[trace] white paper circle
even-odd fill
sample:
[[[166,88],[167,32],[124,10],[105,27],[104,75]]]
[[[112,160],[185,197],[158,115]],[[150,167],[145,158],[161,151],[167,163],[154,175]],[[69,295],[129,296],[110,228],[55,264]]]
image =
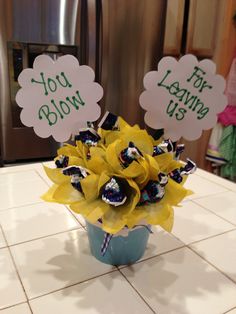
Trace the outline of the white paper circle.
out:
[[[157,129],[164,128],[164,136],[175,141],[182,137],[188,140],[194,140],[200,137],[203,130],[209,129],[213,127],[217,120],[217,114],[223,111],[227,103],[227,99],[224,93],[226,83],[223,77],[215,74],[216,66],[211,60],[205,59],[199,62],[195,56],[191,55],[185,55],[178,61],[172,57],[165,57],[161,59],[158,65],[158,71],[152,71],[147,73],[144,78],[144,86],[146,90],[140,95],[140,104],[142,108],[146,110],[145,119],[146,124],[152,128]]]
[[[61,142],[69,140],[71,134],[77,131],[82,127],[86,127],[87,121],[95,121],[100,117],[101,111],[100,106],[96,103],[103,97],[103,89],[98,83],[94,82],[95,77],[94,72],[90,67],[84,65],[80,66],[78,61],[73,55],[65,55],[54,61],[48,56],[44,55],[40,55],[34,60],[33,69],[24,69],[19,76],[18,81],[21,87],[16,96],[16,102],[22,109],[20,117],[23,124],[29,127],[33,127],[36,134],[41,137],[45,138],[52,135],[56,141]]]

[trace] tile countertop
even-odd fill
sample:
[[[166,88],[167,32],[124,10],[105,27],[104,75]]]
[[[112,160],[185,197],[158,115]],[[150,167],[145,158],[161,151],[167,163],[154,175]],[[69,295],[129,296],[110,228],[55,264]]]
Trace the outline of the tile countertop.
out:
[[[169,314],[236,314],[236,185],[199,169],[196,173],[189,178],[186,185],[196,193],[184,201],[181,207],[175,209],[175,221],[172,235],[159,228],[154,228],[154,234],[150,236],[148,247],[142,260],[130,267],[113,267],[100,263],[90,255],[83,219],[78,215],[72,214],[66,206],[41,202],[39,196],[47,190],[49,181],[43,171],[41,163],[22,166],[0,168],[0,314],[72,314],[77,313],[102,314],[131,313],[144,314],[148,313]]]

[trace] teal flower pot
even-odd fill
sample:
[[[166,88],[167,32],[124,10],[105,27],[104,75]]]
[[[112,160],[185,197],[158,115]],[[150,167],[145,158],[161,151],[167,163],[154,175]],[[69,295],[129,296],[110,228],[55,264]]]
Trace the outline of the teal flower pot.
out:
[[[104,240],[105,232],[101,228],[86,221],[86,226],[90,247],[91,252],[94,257],[100,261],[104,263],[117,266],[120,265],[129,265],[134,263],[140,259],[143,255],[145,251],[149,236],[150,232],[146,227],[138,227],[130,230],[127,236],[123,236],[121,235],[117,236],[113,236],[110,242],[106,252],[103,256],[101,250],[102,245]]]

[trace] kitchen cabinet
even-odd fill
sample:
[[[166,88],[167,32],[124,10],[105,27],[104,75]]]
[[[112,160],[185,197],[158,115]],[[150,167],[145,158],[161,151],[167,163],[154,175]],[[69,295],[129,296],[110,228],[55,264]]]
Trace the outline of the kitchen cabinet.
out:
[[[185,0],[168,0],[167,8],[166,23],[165,31],[164,44],[164,54],[167,55],[175,55],[175,56],[180,54],[181,47],[182,33],[183,26],[184,10]]]
[[[217,34],[216,34],[218,18],[217,20],[218,14],[222,0],[168,0],[167,10],[166,25],[164,44],[164,54],[177,56],[181,54],[190,53],[202,58],[203,57],[213,57]]]
[[[188,25],[188,30],[186,46],[186,52],[194,54],[199,57],[213,57],[216,42],[217,30],[217,21],[218,11],[220,7],[220,0],[190,0],[189,14]]]

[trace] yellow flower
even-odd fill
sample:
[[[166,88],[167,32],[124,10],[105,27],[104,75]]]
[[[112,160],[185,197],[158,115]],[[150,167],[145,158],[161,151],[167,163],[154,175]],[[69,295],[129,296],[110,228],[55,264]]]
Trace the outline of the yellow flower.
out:
[[[160,202],[141,206],[137,206],[130,216],[127,224],[131,229],[135,225],[141,220],[146,220],[147,223],[155,225],[160,225],[168,231],[172,231],[171,230],[173,223],[173,210],[172,206],[177,206],[188,194],[189,196],[189,191],[184,188],[179,184],[175,182],[170,178],[165,188],[165,194],[163,198]],[[167,222],[168,219],[168,224]]]
[[[120,177],[126,187],[127,198],[126,202],[122,205],[116,207],[105,202],[100,198],[98,198],[91,200],[84,199],[73,204],[69,206],[72,210],[83,215],[86,219],[92,223],[95,223],[101,217],[103,225],[103,230],[113,234],[121,230],[127,223],[128,218],[130,214],[135,208],[140,198],[140,192],[138,187],[132,180],[128,179],[123,179]],[[112,178],[104,174],[102,174],[99,179],[99,181],[97,184],[97,195],[101,194],[101,191],[104,185]]]
[[[106,152],[106,158],[107,162],[110,166],[111,167],[113,172],[125,178],[131,178],[138,184],[142,186],[143,186],[148,182],[149,178],[149,167],[148,162],[144,159],[146,158],[141,157],[137,160],[134,160],[129,166],[125,168],[123,167],[120,158],[121,151],[128,147],[128,143],[122,139],[117,139],[117,140],[108,146]]]

